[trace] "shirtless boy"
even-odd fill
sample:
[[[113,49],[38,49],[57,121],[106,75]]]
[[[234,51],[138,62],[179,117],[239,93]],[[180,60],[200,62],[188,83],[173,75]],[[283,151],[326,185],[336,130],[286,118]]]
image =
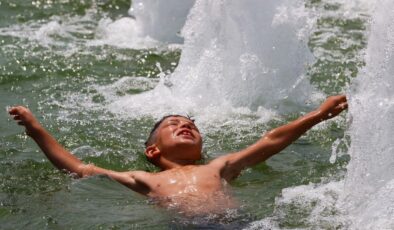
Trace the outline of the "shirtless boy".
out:
[[[98,167],[92,164],[85,164],[60,145],[42,126],[39,122],[27,108],[20,106],[12,107],[9,112],[18,123],[26,128],[26,132],[38,145],[48,158],[58,169],[84,177],[103,174],[139,193],[156,200],[161,205],[168,208],[173,208],[188,216],[221,213],[226,209],[236,207],[236,204],[227,191],[228,187],[227,183],[235,179],[243,169],[253,166],[265,160],[284,149],[316,124],[336,116],[348,107],[345,95],[330,96],[318,109],[307,114],[290,123],[274,129],[268,132],[254,144],[243,150],[221,156],[204,165],[197,165],[196,161],[201,160],[202,150],[202,138],[198,129],[192,120],[183,116],[175,115],[166,117],[156,124],[146,143],[145,155],[149,161],[161,169],[161,172],[154,173],[139,171],[119,172]]]

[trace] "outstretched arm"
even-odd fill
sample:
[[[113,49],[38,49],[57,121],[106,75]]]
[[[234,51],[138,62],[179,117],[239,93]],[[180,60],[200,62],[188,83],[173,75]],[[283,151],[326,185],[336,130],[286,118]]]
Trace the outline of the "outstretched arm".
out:
[[[24,126],[26,129],[26,133],[35,141],[46,156],[59,170],[65,170],[70,173],[74,173],[81,177],[103,174],[108,176],[113,179],[140,193],[145,193],[146,189],[135,179],[145,172],[118,172],[101,168],[90,164],[85,164],[59,144],[54,137],[52,137],[48,131],[44,128],[34,116],[30,110],[22,106],[17,106],[10,109],[9,113],[18,124]]]
[[[279,152],[296,140],[303,134],[315,125],[323,121],[334,117],[347,108],[347,101],[345,95],[331,96],[316,110],[309,113],[287,124],[270,131],[254,144],[245,149],[235,153],[226,155],[218,158],[212,162],[213,165],[217,165],[221,170],[222,177],[229,181],[237,177],[244,168],[252,166],[264,161],[273,155]]]
[[[26,132],[38,145],[50,161],[60,170],[65,170],[72,173],[76,173],[79,177],[83,177],[83,171],[84,165],[78,158],[73,155],[57,142],[50,134],[39,122],[34,116],[30,110],[22,106],[12,107],[9,111],[9,115],[13,115],[13,119],[17,121],[18,125],[25,126]]]

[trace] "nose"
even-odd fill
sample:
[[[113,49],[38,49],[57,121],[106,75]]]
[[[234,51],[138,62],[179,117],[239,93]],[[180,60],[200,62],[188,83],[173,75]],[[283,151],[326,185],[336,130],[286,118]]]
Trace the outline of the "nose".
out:
[[[192,129],[191,123],[190,125],[188,122],[181,122],[180,124],[180,128],[185,128]]]

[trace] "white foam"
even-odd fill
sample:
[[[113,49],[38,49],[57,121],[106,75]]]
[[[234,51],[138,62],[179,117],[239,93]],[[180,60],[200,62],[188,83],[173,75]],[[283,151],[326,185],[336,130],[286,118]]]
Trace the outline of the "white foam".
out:
[[[179,34],[185,23],[187,16],[195,1],[196,0],[168,0],[164,1],[152,0],[133,0],[131,7],[129,10],[129,14],[135,18],[141,37],[149,37],[162,42],[169,43],[182,43],[183,39]]]
[[[14,25],[8,27],[0,28],[0,35],[10,36],[28,40],[28,42],[22,41],[21,45],[29,50],[29,46],[38,44],[43,47],[51,49],[54,48],[52,51],[57,54],[65,56],[69,56],[84,49],[80,47],[80,44],[84,44],[85,40],[75,35],[77,34],[82,36],[91,32],[90,27],[93,19],[89,19],[93,13],[89,12],[84,16],[71,16],[73,17],[65,16],[51,16],[48,20],[34,21],[30,21],[22,24]]]
[[[278,1],[262,1],[253,0],[246,2],[220,1],[196,1],[182,30],[182,35],[185,40],[182,50],[182,55],[177,68],[171,75],[161,76],[160,84],[152,91],[146,92],[139,95],[128,95],[114,100],[108,107],[112,112],[131,117],[151,115],[155,117],[170,113],[194,114],[200,120],[222,120],[226,118],[233,119],[235,114],[246,114],[254,116],[261,116],[260,121],[266,121],[275,116],[276,111],[289,110],[293,109],[292,105],[303,105],[314,96],[319,95],[312,88],[304,74],[308,62],[311,58],[304,38],[308,36],[305,24],[308,14],[303,7],[302,2]],[[153,14],[168,15],[169,8],[178,8],[170,1],[164,6],[158,7],[161,3],[147,1],[139,12],[151,12],[149,7],[153,7],[152,12],[148,17],[160,17]],[[280,9],[286,6],[286,19],[280,20],[282,14]],[[152,26],[148,19],[142,19],[147,23],[156,29],[158,25]],[[135,12],[137,22],[140,14]],[[184,13],[185,4],[180,12]],[[138,0],[132,4],[139,5]],[[166,12],[155,12],[160,9]]]
[[[353,83],[353,87],[350,93],[350,112],[352,116],[352,123],[349,130],[351,138],[351,146],[349,150],[351,157],[346,178],[345,195],[347,200],[344,205],[347,209],[352,220],[354,229],[392,229],[394,225],[393,213],[394,207],[394,190],[393,186],[394,176],[394,160],[393,156],[394,146],[392,139],[394,127],[394,92],[393,88],[394,82],[393,78],[394,70],[394,1],[384,0],[376,4],[376,9],[373,14],[373,18],[366,56],[366,66],[358,77]]]
[[[108,18],[104,18],[100,20],[97,27],[96,32],[95,40],[88,42],[89,45],[99,46],[104,45],[109,45],[118,47],[123,48],[144,49],[158,46],[160,43],[153,39],[148,36],[142,36],[138,25],[134,19],[129,17],[124,17],[114,21]]]
[[[292,225],[307,226],[309,227],[296,229],[334,229],[346,226],[346,219],[338,206],[338,199],[343,190],[344,185],[343,181],[332,181],[325,184],[316,184],[302,185],[283,189],[281,196],[277,197],[275,201],[275,209],[272,217],[268,217],[252,223],[250,229],[263,229],[267,226],[273,229],[283,229],[278,226],[284,223],[292,223]]]
[[[348,153],[351,157],[344,180],[337,182],[332,181],[321,185],[300,186],[284,189],[281,197],[277,198],[273,217],[266,218],[278,225],[283,218],[295,216],[285,207],[295,204],[298,211],[302,211],[305,206],[308,212],[302,216],[301,222],[310,228],[377,229],[394,229],[394,160],[393,156],[394,146],[392,139],[394,127],[393,113],[394,113],[393,77],[394,71],[394,15],[394,2],[387,0],[378,3],[373,2],[377,5],[366,4],[370,7],[369,12],[372,16],[372,22],[365,59],[366,65],[357,78],[353,81],[348,94],[350,119],[351,123],[348,131],[351,141]],[[337,151],[336,148],[341,139],[333,144],[333,152]],[[332,211],[332,215],[325,215],[325,210]],[[356,17],[354,12],[350,12],[351,17]],[[355,7],[352,2],[348,8]],[[335,153],[334,153],[331,160],[334,161]],[[360,13],[366,12],[364,8]],[[315,204],[311,209],[310,204]]]
[[[257,221],[251,223],[246,227],[243,229],[248,230],[276,230],[280,229],[280,228],[277,222],[271,218],[265,218],[265,219]]]
[[[168,45],[172,47],[176,44],[183,44],[183,39],[180,35],[180,31],[184,25],[188,14],[193,5],[196,0],[168,0],[164,1],[150,0],[136,0],[131,3],[129,11],[130,17],[125,17],[115,20],[108,18],[102,18],[99,22],[97,27],[95,40],[88,42],[89,45],[109,45],[124,48],[140,49],[155,48],[159,46]]]
[[[53,16],[46,20],[31,21],[21,24],[16,24],[9,27],[0,28],[0,35],[6,35],[26,39],[47,48],[60,48],[58,54],[62,55],[69,56],[77,52],[87,52],[87,46],[98,46],[107,45],[122,48],[141,49],[154,48],[159,46],[163,46],[163,41],[152,39],[141,27],[140,21],[130,17],[122,17],[114,21],[105,14],[99,14],[96,8],[87,9],[85,15],[71,15]],[[102,18],[97,21],[98,16]]]
[[[94,86],[95,89],[103,96],[104,96],[107,102],[112,102],[117,99],[117,94],[128,94],[128,92],[133,91],[137,92],[140,91],[145,91],[153,89],[157,84],[158,79],[155,79],[143,77],[131,77],[127,76],[121,78],[113,83],[109,85],[98,85]]]
[[[293,22],[301,22],[303,18],[295,18],[289,19],[292,23],[273,24],[277,10],[283,4],[293,6],[285,1],[267,1],[263,3],[259,1],[250,1],[241,4],[228,1],[211,2],[197,1],[190,14],[182,33],[185,38],[184,49],[177,69],[170,78],[173,93],[178,96],[198,98],[197,103],[201,106],[213,103],[211,98],[215,98],[217,104],[228,103],[233,106],[245,106],[251,108],[261,105],[267,108],[273,107],[278,101],[287,99],[296,94],[300,100],[305,99],[304,93],[309,93],[308,84],[303,77],[304,68],[308,60],[308,51],[305,41],[298,40],[296,34],[301,26]]]

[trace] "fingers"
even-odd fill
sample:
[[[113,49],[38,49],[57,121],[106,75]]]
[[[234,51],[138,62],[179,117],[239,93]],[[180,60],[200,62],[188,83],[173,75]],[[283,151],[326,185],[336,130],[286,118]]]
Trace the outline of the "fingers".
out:
[[[340,105],[343,110],[348,109],[348,103],[346,102],[342,103]]]
[[[333,115],[332,117],[334,117],[341,113],[343,111],[347,109],[348,107],[348,103],[346,102],[342,102],[344,103],[341,103],[335,107],[332,111]]]
[[[18,111],[17,107],[11,107],[8,111],[9,114],[11,115],[15,115],[19,112]]]
[[[13,106],[15,107],[11,107],[8,111],[9,114],[12,115],[17,115],[21,113],[23,111],[28,109],[22,106]]]
[[[327,117],[323,118],[326,119],[330,119],[340,114],[340,113],[348,108],[348,105],[347,100],[345,95],[337,95],[335,96],[331,96],[323,103],[319,109],[322,111],[322,114],[326,114]]]
[[[335,102],[339,104],[342,103],[347,102],[347,100],[346,95],[335,95],[337,96],[333,96],[329,97],[332,98]]]
[[[340,110],[342,110],[340,111],[347,109],[348,107],[348,103],[347,102],[343,102],[341,103],[334,108]]]
[[[348,108],[348,103],[347,102],[344,102],[340,103],[334,107],[335,109],[344,110]]]
[[[29,109],[23,106],[13,106],[15,107],[11,107],[8,111],[9,114],[12,115],[17,115],[21,117],[25,116],[27,114],[31,113]]]
[[[30,123],[32,122],[32,115],[29,109],[25,107],[21,106],[14,106],[9,109],[8,112],[16,122],[18,125],[25,126]]]
[[[339,113],[348,108],[348,106],[347,99],[345,95],[334,95],[336,96],[331,96],[327,99],[325,103],[323,103],[323,107],[326,107],[326,109],[331,110],[337,111]]]

